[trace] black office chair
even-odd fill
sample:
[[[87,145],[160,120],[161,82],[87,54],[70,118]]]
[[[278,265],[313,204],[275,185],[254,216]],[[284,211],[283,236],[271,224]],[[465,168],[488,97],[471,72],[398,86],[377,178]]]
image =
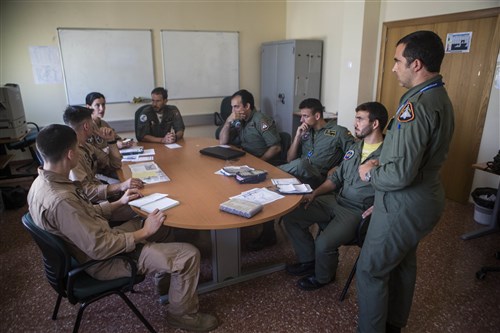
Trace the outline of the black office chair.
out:
[[[348,244],[344,244],[344,246],[357,246],[361,248],[363,245],[364,241],[370,221],[371,215],[366,218],[362,219],[362,220],[358,226],[355,238],[350,242]],[[339,298],[341,302],[345,299],[347,293],[354,276],[355,275],[360,254],[359,253],[354,263],[350,273],[346,282]]]
[[[354,239],[348,243],[347,243],[342,246],[357,246],[361,248],[363,244],[369,224],[371,215],[366,218],[363,218],[358,227],[356,231],[356,234]],[[341,293],[339,300],[342,302],[345,298],[356,271],[357,265],[359,258],[359,253],[354,263],[350,273]],[[323,231],[319,228],[316,237]]]
[[[143,105],[136,110],[134,117],[134,125],[136,140],[139,141],[138,136],[138,132],[137,127],[138,129],[139,118],[142,111],[149,106],[151,105],[149,104],[145,104],[147,105]]]
[[[220,108],[220,112],[214,112],[214,125],[218,127],[215,132],[215,137],[218,141],[220,132],[227,118],[228,118],[232,111],[231,102],[231,96],[228,96],[223,98],[221,102]]]
[[[290,134],[286,132],[279,132],[279,133],[281,141],[280,163],[277,165],[286,164],[287,162],[287,153],[291,145],[292,139]]]
[[[34,146],[38,133],[40,130],[39,126],[33,122],[29,122],[25,123],[29,126],[29,131],[23,139],[16,142],[7,143],[6,147],[10,150],[20,150],[24,152],[27,148],[29,149],[31,156],[33,160],[26,164],[20,166],[16,168],[16,171],[26,168],[28,171],[31,167],[41,165],[40,161],[36,152],[36,148]]]
[[[22,217],[22,222],[24,226],[29,232],[39,247],[42,252],[46,277],[53,288],[58,294],[58,296],[53,313],[52,319],[56,320],[61,300],[64,296],[72,304],[81,303],[74,326],[73,333],[78,332],[83,312],[88,305],[105,297],[115,294],[119,295],[150,332],[156,332],[150,324],[143,316],[125,294],[126,291],[133,291],[134,284],[141,282],[145,277],[141,275],[137,275],[137,268],[135,262],[129,257],[125,255],[118,255],[105,260],[92,260],[80,266],[70,254],[65,244],[61,238],[36,226],[28,212]],[[96,280],[86,273],[85,269],[102,262],[115,259],[122,260],[126,260],[132,269],[132,276],[110,280]]]
[[[500,272],[500,266],[483,266],[480,270],[476,272],[476,278],[480,280],[486,279],[485,278],[487,273],[490,272]],[[495,253],[495,258],[500,260],[500,251],[499,251]]]

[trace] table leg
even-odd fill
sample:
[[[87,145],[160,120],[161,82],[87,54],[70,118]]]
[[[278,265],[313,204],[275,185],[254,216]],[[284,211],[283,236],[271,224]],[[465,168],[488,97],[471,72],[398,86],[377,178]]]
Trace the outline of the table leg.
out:
[[[204,293],[251,279],[284,269],[285,264],[275,264],[258,269],[250,272],[246,272],[242,274],[241,266],[240,228],[211,231],[212,245],[212,259],[213,281],[198,285],[198,293]]]
[[[476,238],[496,232],[500,231],[499,221],[500,201],[500,183],[497,192],[496,199],[492,215],[491,216],[491,221],[489,226],[467,233],[460,237],[464,240],[468,240]]]

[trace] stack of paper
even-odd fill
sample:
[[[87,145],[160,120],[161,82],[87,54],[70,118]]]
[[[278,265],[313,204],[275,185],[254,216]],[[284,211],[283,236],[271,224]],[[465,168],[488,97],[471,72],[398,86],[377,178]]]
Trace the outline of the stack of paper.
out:
[[[280,185],[297,184],[301,184],[301,182],[296,178],[280,178],[278,179],[273,179],[271,180],[274,185]]]
[[[131,155],[135,155],[143,153],[144,149],[143,146],[135,146],[133,147],[119,150],[122,156]]]
[[[160,169],[156,163],[152,162],[146,162],[144,163],[132,164],[128,165],[132,172],[132,177],[135,178],[141,179],[144,183],[148,184],[161,182],[170,181],[166,174]]]
[[[237,172],[250,171],[255,169],[245,165],[242,166],[227,166],[218,171],[220,172],[220,174],[227,176],[235,176]]]
[[[149,195],[139,199],[129,202],[129,205],[137,207],[142,210],[149,213],[153,212],[156,208],[162,211],[178,205],[179,205],[179,201],[172,199],[167,197],[167,194],[155,193],[150,195]]]
[[[277,185],[278,189],[280,193],[291,194],[298,194],[311,193],[312,189],[309,184],[286,184],[284,185]]]
[[[231,199],[221,204],[220,205],[220,210],[223,211],[248,218],[250,218],[262,210],[263,206],[261,204],[241,199]]]
[[[150,161],[154,159],[155,151],[154,149],[147,149],[142,152],[143,153],[127,155],[123,155],[122,160],[122,162],[141,162]]]

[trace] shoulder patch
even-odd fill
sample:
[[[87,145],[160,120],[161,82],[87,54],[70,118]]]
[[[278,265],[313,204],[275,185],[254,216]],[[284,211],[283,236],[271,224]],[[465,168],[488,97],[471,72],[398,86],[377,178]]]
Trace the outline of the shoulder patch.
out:
[[[269,128],[269,124],[267,122],[263,121],[261,123],[261,130],[264,132],[268,130]]]
[[[346,160],[350,160],[354,155],[354,150],[348,150],[345,154],[343,159]]]
[[[140,121],[144,123],[144,122],[148,121],[146,120],[148,119],[146,114],[142,114],[139,119],[140,119]]]
[[[326,129],[324,133],[326,134],[324,135],[332,136],[336,136],[337,132],[336,130]]]
[[[398,117],[398,121],[403,122],[409,122],[415,119],[415,115],[412,103],[410,102],[409,102],[405,105],[404,105]]]

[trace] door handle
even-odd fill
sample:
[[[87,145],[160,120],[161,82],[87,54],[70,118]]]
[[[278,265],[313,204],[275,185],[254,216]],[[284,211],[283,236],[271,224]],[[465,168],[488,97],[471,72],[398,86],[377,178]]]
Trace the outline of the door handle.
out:
[[[279,93],[278,96],[278,98],[282,104],[285,104],[285,94],[283,93]]]

